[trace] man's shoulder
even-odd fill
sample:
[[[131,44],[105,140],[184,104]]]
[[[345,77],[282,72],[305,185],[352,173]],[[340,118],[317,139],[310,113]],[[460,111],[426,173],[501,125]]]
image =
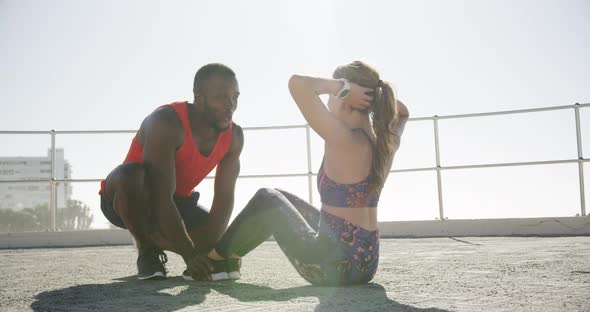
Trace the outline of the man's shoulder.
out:
[[[236,136],[243,137],[243,128],[239,125],[234,122],[232,122],[232,136],[234,137]]]
[[[244,135],[242,127],[235,123],[233,123],[232,126],[232,136],[230,148],[230,151],[237,152],[238,154],[241,152],[244,142]]]
[[[145,118],[144,123],[147,121],[150,125],[165,127],[169,127],[177,129],[183,125],[178,114],[174,108],[165,104],[164,106],[159,107],[152,112]]]
[[[179,138],[184,136],[184,129],[181,121],[175,109],[167,105],[158,108],[149,114],[143,121],[140,128],[140,134],[144,135],[151,133],[150,137],[154,137],[154,133],[158,137]]]

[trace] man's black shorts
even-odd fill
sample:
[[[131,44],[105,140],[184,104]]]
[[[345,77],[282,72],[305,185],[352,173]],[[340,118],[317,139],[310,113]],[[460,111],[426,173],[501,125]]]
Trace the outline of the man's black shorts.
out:
[[[208,212],[202,206],[198,205],[199,193],[197,192],[193,192],[190,197],[183,197],[174,195],[174,201],[187,230],[189,232],[192,228],[206,224],[208,219]],[[117,214],[110,199],[106,195],[106,190],[101,195],[101,209],[105,217],[114,225],[123,229],[127,229],[121,218]]]

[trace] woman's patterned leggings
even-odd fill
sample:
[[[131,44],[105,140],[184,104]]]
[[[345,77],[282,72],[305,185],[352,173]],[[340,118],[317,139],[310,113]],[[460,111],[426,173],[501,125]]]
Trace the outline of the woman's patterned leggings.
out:
[[[265,188],[258,191],[229,227],[215,248],[218,253],[225,257],[232,255],[244,256],[272,235],[295,268],[304,279],[315,285],[345,285],[366,283],[372,279],[377,269],[379,250],[379,238],[378,231],[369,231],[338,217],[317,209],[298,197],[285,191]]]

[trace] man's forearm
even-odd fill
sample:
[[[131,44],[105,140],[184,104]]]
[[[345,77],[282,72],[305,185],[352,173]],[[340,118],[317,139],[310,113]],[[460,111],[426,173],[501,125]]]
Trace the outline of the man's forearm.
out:
[[[174,203],[172,201],[167,208],[158,216],[160,230],[165,239],[169,242],[174,250],[170,250],[178,253],[184,258],[188,257],[194,253],[194,245],[187,233],[186,229],[178,211]]]
[[[234,196],[214,196],[211,210],[209,215],[208,228],[208,236],[207,241],[213,244],[219,239],[224,232],[227,227],[233,210],[234,200]]]

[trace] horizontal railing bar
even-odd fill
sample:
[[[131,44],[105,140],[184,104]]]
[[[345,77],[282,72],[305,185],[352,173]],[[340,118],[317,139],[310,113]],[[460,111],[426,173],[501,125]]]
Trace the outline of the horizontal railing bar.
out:
[[[447,170],[470,169],[484,168],[505,167],[521,166],[540,165],[546,165],[568,163],[576,163],[580,160],[576,159],[569,159],[565,160],[558,160],[544,161],[522,162],[507,163],[485,164],[472,165],[450,166],[444,166],[439,169],[443,170]]]
[[[80,182],[99,182],[104,179],[98,179],[90,178],[88,179],[57,179],[53,180],[49,179],[27,180],[0,180],[0,183],[26,183],[28,182],[33,183],[46,182],[48,183],[52,181],[59,182],[73,182],[71,183]],[[280,174],[258,175],[240,175],[239,178],[266,178],[289,177],[304,177],[316,175],[315,173],[298,173],[294,174]],[[213,179],[215,176],[208,176],[204,179]]]
[[[431,121],[435,119],[435,117],[433,116],[431,117],[412,117],[408,119],[409,122],[416,121]]]
[[[0,184],[3,183],[50,183],[52,180],[49,178],[45,179],[27,180],[0,180]]]
[[[99,179],[91,178],[89,179],[57,179],[54,181],[59,182],[100,182],[105,179]]]
[[[258,130],[270,130],[289,129],[305,129],[306,127],[306,125],[289,125],[285,126],[270,126],[250,127],[243,127],[243,130],[257,131]]]
[[[425,117],[409,118],[409,121],[421,121],[439,119],[455,119],[477,117],[493,116],[513,114],[530,113],[536,112],[551,111],[568,109],[572,109],[576,107],[582,108],[586,107],[590,107],[590,103],[585,103],[583,104],[579,104],[559,106],[537,108],[516,110],[500,111],[489,112],[479,113],[473,113],[463,114],[434,116],[430,117]]]
[[[66,131],[55,131],[56,134],[90,134],[111,133],[134,133],[138,130],[68,130]],[[305,128],[305,125],[287,125],[285,126],[273,126],[251,127],[245,127],[242,129],[247,130],[255,131],[260,130],[271,130],[290,129],[294,129]]]
[[[118,134],[135,133],[138,131],[136,130],[61,130],[59,131],[55,131],[56,134]]]
[[[433,171],[436,170],[436,167],[426,167],[422,168],[417,168],[399,169],[394,169],[390,171],[390,173],[394,173],[411,172],[429,171]]]
[[[452,119],[489,116],[526,113],[572,109],[576,107],[581,108],[590,107],[590,103],[579,104],[548,107],[516,110],[477,113],[448,115],[409,118],[409,121],[424,121],[438,119]],[[52,133],[59,134],[101,134],[114,133],[112,134],[121,133],[134,133],[138,130],[61,130],[57,131],[0,131],[0,134],[48,134]],[[253,130],[251,131],[264,130],[295,129],[306,128],[306,125],[287,125],[285,126],[271,126],[249,127],[243,127],[244,130]]]
[[[579,161],[588,162],[590,158],[588,159],[576,159],[554,160],[544,161],[522,162],[504,163],[484,164],[453,166],[441,166],[439,170],[449,170],[472,169],[484,168],[503,167],[525,166],[538,165],[547,165],[567,163],[575,163]],[[270,178],[293,177],[301,177],[316,176],[317,173],[312,172],[310,173],[279,174],[241,175],[238,178]],[[435,171],[437,167],[425,167],[421,168],[394,169],[389,172],[393,173],[413,172],[430,171]],[[24,183],[31,182],[29,183],[51,182],[51,179],[40,179],[36,180],[0,180],[0,183]],[[54,182],[99,182],[104,179],[91,179],[55,179]],[[208,176],[204,179],[213,179],[215,176]]]
[[[312,173],[297,173],[295,174],[273,174],[263,175],[265,174],[259,175],[239,175],[238,178],[272,178],[293,177],[307,177],[311,175],[315,175]],[[212,179],[215,177],[213,176],[207,176],[206,179]]]
[[[478,117],[493,116],[513,114],[531,113],[538,112],[551,111],[569,109],[573,109],[576,105],[563,105],[565,106],[545,107],[541,108],[525,109],[517,110],[501,111],[478,113],[473,113],[453,115],[438,116],[438,119],[452,119],[467,118]]]
[[[0,134],[51,134],[51,131],[0,131]]]
[[[115,134],[132,133],[136,133],[138,130],[61,130],[52,132],[56,134]],[[269,130],[292,129],[305,129],[307,125],[289,125],[285,126],[274,126],[252,127],[245,127],[242,129],[247,130],[255,131],[260,130]],[[52,131],[0,131],[0,134],[51,134]]]

